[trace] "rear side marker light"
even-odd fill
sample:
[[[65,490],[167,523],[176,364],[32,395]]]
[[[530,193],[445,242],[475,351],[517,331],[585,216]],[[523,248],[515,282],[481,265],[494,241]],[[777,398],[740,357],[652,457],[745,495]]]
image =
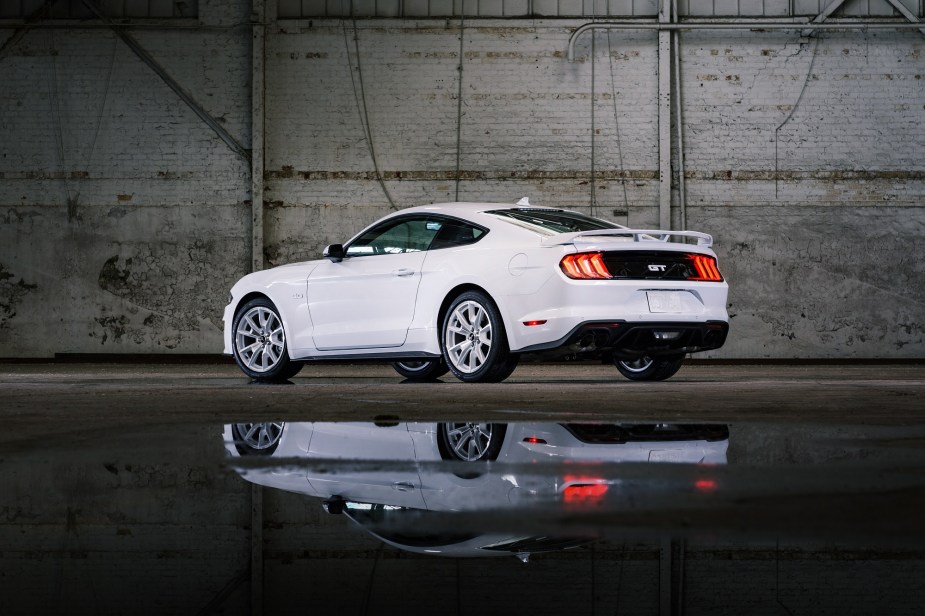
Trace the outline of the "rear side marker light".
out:
[[[718,269],[716,263],[716,259],[710,256],[704,255],[694,254],[689,256],[696,272],[696,276],[687,277],[689,280],[702,281],[706,281],[721,282],[723,278]]]
[[[548,320],[530,320],[532,321],[527,321],[523,322],[523,325],[528,327],[541,325],[545,324]]]
[[[541,438],[535,437],[528,437],[523,439],[525,443],[534,444],[547,444],[547,441]]]
[[[560,262],[560,267],[567,277],[574,279],[611,279],[612,276],[603,259],[603,254],[599,252],[591,253],[578,253],[566,255]]]

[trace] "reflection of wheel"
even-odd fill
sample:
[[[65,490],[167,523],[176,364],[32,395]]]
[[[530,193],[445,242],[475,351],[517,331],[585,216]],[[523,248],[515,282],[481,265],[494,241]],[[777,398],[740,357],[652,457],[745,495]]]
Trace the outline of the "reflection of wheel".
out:
[[[508,377],[517,366],[518,356],[509,352],[501,316],[493,302],[480,291],[467,291],[453,300],[444,318],[442,328],[442,349],[445,362],[456,377],[466,382],[499,382]]]
[[[265,422],[261,423],[238,423],[232,424],[232,436],[237,451],[242,455],[270,455],[276,450],[283,431],[284,422]]]
[[[640,381],[658,381],[667,379],[674,375],[680,368],[684,359],[683,355],[658,358],[652,358],[645,356],[632,360],[614,360],[615,366],[622,375],[631,380]]]
[[[297,374],[302,365],[289,359],[284,329],[277,310],[271,301],[266,298],[258,298],[248,302],[238,310],[234,320],[232,346],[234,358],[243,372],[255,380],[272,382],[283,381]]]
[[[449,370],[445,363],[441,358],[436,360],[414,361],[393,362],[392,366],[400,375],[410,380],[419,380],[423,381],[436,379],[446,374]]]
[[[438,442],[441,455],[446,460],[458,460],[468,462],[487,461],[496,459],[500,451],[506,430],[506,424],[481,423],[470,422],[466,423],[438,423]]]

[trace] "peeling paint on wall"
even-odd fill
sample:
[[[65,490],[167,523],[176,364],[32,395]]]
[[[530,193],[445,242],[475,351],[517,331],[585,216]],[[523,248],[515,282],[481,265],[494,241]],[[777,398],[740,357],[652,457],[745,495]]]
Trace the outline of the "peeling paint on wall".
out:
[[[17,313],[17,307],[25,296],[38,288],[38,284],[33,284],[27,283],[22,277],[17,281],[15,277],[11,272],[7,271],[5,266],[0,262],[0,329],[8,327],[9,321],[15,317]]]
[[[108,258],[99,270],[98,279],[99,288],[126,301],[138,313],[148,313],[135,328],[129,324],[135,322],[124,315],[111,315],[95,319],[103,330],[99,337],[103,345],[107,340],[120,341],[127,340],[140,345],[152,340],[155,345],[170,349],[175,348],[186,335],[199,331],[202,321],[209,321],[219,330],[222,326],[221,317],[229,283],[210,268],[222,253],[216,240],[196,240],[186,247],[170,243],[140,243],[122,248],[128,254],[117,254]]]

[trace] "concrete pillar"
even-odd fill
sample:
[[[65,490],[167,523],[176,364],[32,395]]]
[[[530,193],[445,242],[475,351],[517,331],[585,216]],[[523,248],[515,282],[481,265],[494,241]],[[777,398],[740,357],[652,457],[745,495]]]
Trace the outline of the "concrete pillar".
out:
[[[263,270],[264,264],[263,252],[264,200],[264,139],[265,105],[265,45],[267,6],[266,0],[253,0],[252,12],[252,108],[251,173],[252,218],[251,271]]]

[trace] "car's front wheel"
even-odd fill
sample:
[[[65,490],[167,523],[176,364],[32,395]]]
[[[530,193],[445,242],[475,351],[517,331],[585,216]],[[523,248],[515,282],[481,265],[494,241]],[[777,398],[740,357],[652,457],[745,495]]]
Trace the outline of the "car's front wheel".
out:
[[[455,298],[449,307],[443,320],[442,330],[442,350],[445,363],[457,378],[465,382],[500,382],[509,376],[517,366],[518,356],[510,353],[500,313],[492,301],[484,294],[478,291],[468,291]]]
[[[273,303],[268,298],[256,298],[243,305],[237,312],[233,323],[232,346],[233,355],[238,365],[245,374],[258,381],[273,382],[284,381],[298,373],[302,366],[300,363],[291,361],[289,357],[285,332],[279,313]]]
[[[271,455],[277,448],[285,426],[284,422],[255,422],[251,423],[238,423],[232,424],[232,435],[235,447],[241,455]]]
[[[683,355],[667,357],[655,358],[645,356],[630,360],[615,359],[614,363],[619,372],[628,379],[636,381],[658,381],[667,379],[677,373],[685,359]]]
[[[441,358],[436,360],[413,361],[393,362],[392,367],[402,376],[413,381],[425,381],[434,380],[446,374],[449,370],[445,363]]]

